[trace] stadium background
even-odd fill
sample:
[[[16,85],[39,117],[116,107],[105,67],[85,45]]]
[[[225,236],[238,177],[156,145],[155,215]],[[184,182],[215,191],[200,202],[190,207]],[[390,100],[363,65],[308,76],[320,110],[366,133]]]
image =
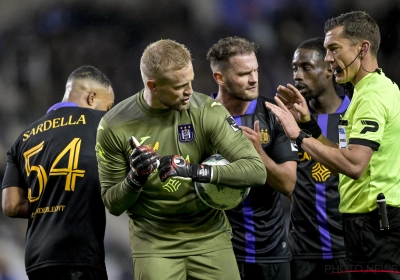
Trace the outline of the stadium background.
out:
[[[142,88],[139,66],[140,57],[145,47],[153,41],[170,38],[186,45],[192,53],[195,73],[194,90],[208,94],[217,90],[206,57],[207,49],[220,38],[228,36],[243,36],[259,44],[259,70],[260,93],[268,97],[274,96],[277,85],[292,82],[291,63],[293,52],[301,41],[311,37],[324,36],[323,26],[326,19],[351,10],[365,10],[378,21],[381,29],[382,41],[378,59],[379,65],[397,84],[400,80],[400,73],[398,69],[400,30],[400,0],[191,0],[114,0],[92,1],[64,0],[53,1],[43,0],[0,0],[0,182],[4,174],[7,150],[19,133],[30,123],[43,115],[50,106],[62,99],[68,75],[79,66],[90,64],[102,70],[113,82],[117,103],[138,91]],[[24,268],[24,244],[26,220],[7,218],[1,211],[0,216],[0,280],[6,275],[12,280],[26,279]],[[121,280],[132,279],[132,264],[129,247],[127,217],[123,214],[119,217],[108,216],[105,242],[107,267],[110,280]]]

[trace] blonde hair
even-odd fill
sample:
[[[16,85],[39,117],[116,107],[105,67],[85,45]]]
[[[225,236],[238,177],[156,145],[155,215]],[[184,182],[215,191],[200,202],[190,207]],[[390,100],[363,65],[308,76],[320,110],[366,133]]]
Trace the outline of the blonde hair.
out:
[[[149,79],[159,79],[164,77],[168,72],[173,71],[180,70],[188,66],[192,60],[190,52],[184,45],[172,40],[168,39],[164,39],[154,42],[147,46],[142,55],[140,62],[140,67],[142,78],[145,81]]]

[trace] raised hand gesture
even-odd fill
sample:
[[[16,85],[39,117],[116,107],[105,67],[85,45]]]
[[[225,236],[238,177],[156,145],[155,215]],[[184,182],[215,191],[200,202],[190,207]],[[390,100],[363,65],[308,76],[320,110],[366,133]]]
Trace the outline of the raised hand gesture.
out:
[[[278,93],[274,99],[276,100],[277,98],[283,103],[293,116],[295,118],[296,122],[301,123],[308,122],[311,118],[306,100],[298,90],[292,85],[288,83],[287,87],[280,85],[277,89]]]

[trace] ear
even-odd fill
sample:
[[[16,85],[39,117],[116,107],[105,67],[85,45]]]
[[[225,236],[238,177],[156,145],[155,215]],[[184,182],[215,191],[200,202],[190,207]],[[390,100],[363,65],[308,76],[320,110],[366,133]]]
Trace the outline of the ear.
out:
[[[223,77],[222,73],[217,71],[218,72],[213,72],[213,77],[217,84],[219,85],[223,85],[225,84],[224,79],[224,75]]]
[[[366,41],[361,42],[361,46],[360,53],[361,57],[364,57],[368,52],[370,45],[369,41],[368,41],[364,40]]]
[[[148,80],[146,83],[147,86],[150,90],[151,91],[153,92],[157,90],[156,85],[156,84],[155,80]]]
[[[88,94],[87,99],[87,103],[91,108],[94,104],[96,99],[96,93],[92,91]]]

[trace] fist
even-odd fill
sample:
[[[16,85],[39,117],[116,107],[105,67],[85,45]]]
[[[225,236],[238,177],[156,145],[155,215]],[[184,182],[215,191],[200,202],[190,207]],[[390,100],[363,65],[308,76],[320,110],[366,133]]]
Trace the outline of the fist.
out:
[[[157,169],[160,163],[160,159],[156,152],[150,148],[146,145],[147,146],[139,146],[133,149],[133,150],[129,158],[130,167],[140,176],[141,175],[149,175],[156,169]]]
[[[181,157],[177,155],[168,155],[170,156],[165,156],[161,157],[159,169],[159,175],[160,179],[163,183],[165,181],[170,177],[177,177],[186,178],[190,180],[191,180],[191,173],[190,164],[185,160]]]
[[[132,187],[136,189],[140,189],[147,181],[148,177],[153,171],[157,169],[160,163],[160,158],[154,150],[145,145],[140,146],[136,138],[132,136],[130,139],[130,144],[133,150],[129,158],[129,162],[130,170],[127,175],[126,180],[128,184]]]

